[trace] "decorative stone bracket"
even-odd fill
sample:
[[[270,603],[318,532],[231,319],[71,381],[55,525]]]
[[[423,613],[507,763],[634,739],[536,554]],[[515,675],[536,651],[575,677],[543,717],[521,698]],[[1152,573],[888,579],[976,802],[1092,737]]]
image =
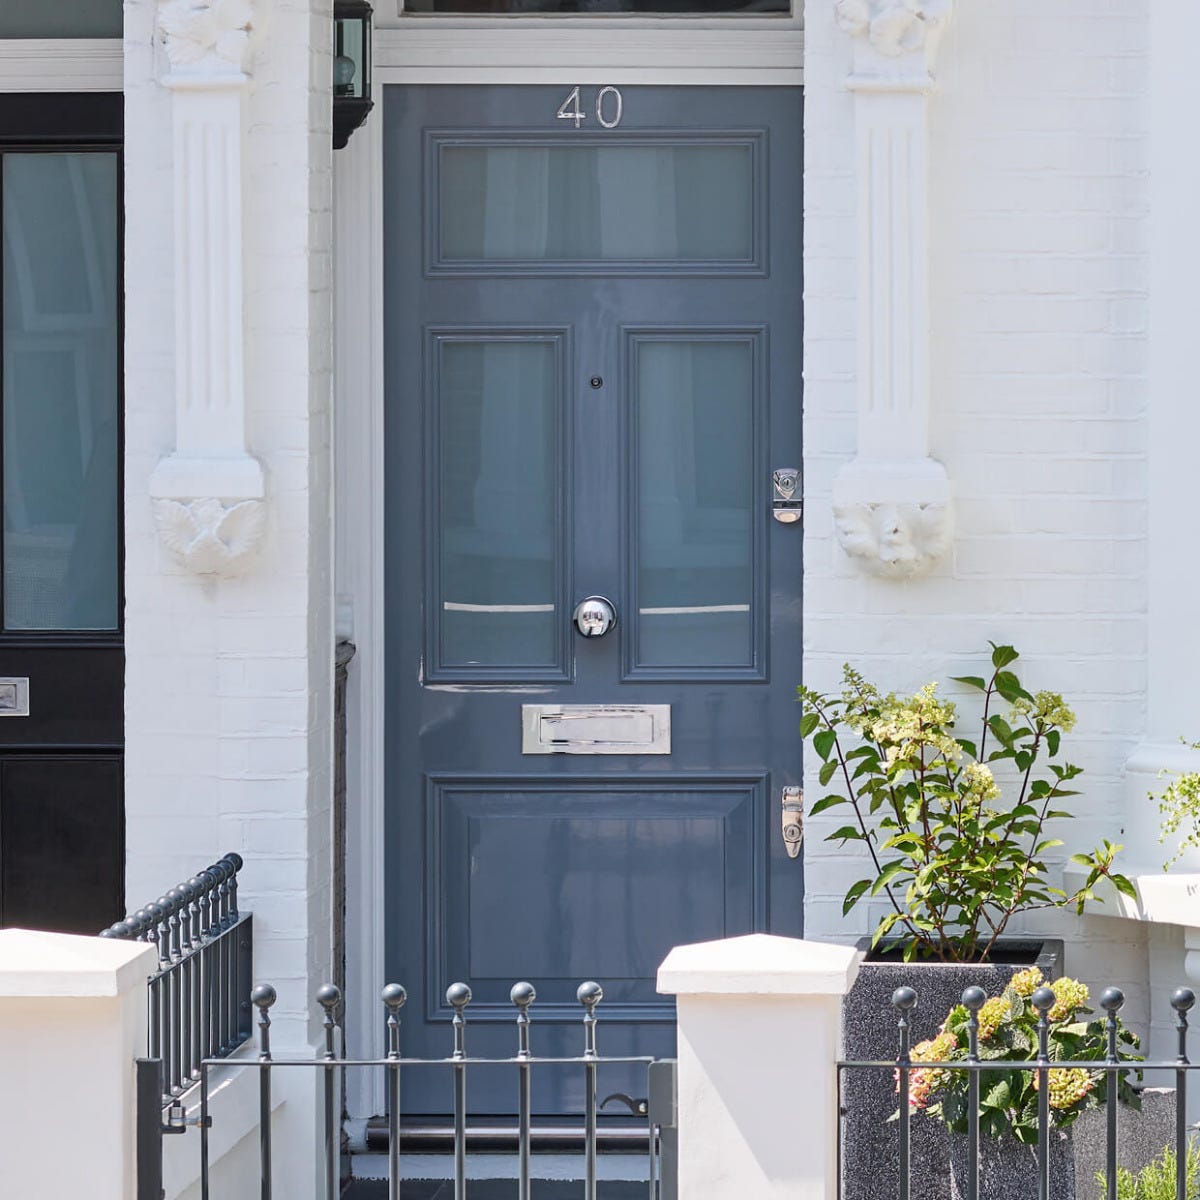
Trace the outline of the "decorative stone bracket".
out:
[[[928,570],[949,547],[952,539],[952,487],[943,466],[929,457],[929,269],[927,96],[934,86],[931,67],[938,41],[950,14],[950,0],[834,0],[839,26],[854,37],[854,69],[846,84],[855,96],[858,233],[857,333],[858,441],[856,457],[837,475],[832,491],[837,538],[846,553],[870,572],[886,578],[906,578]]]
[[[244,347],[243,159],[245,151],[245,98],[249,79],[243,68],[254,16],[251,0],[161,0],[157,20],[170,70],[161,82],[172,91],[173,135],[176,446],[154,470],[149,484],[156,524],[165,547],[190,570],[200,574],[232,574],[242,569],[260,544],[266,523],[264,470],[246,446]]]

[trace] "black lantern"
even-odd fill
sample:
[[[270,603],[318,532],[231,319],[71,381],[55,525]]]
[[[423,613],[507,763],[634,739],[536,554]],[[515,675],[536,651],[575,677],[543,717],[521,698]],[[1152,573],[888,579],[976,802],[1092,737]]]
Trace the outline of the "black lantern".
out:
[[[364,122],[373,105],[371,94],[371,30],[372,6],[364,0],[335,0],[334,9],[335,30],[333,68],[333,149],[344,148],[353,132]]]

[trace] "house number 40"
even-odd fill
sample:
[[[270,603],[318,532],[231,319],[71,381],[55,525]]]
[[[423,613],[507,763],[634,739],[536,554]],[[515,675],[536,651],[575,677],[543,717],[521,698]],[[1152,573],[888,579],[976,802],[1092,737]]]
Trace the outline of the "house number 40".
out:
[[[595,115],[600,125],[607,129],[613,129],[620,124],[623,112],[623,101],[621,93],[616,87],[610,85],[600,89],[596,96],[595,107]],[[557,112],[558,119],[573,120],[575,129],[579,129],[582,122],[587,119],[588,114],[581,109],[580,87],[576,86],[563,101]]]

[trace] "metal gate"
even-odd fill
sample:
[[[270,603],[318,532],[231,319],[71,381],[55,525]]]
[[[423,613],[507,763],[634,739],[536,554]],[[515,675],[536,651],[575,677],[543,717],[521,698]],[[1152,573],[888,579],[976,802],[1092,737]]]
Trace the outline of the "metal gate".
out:
[[[335,985],[324,985],[317,994],[325,1032],[323,1051],[314,1059],[275,1058],[270,1045],[271,1009],[278,997],[273,986],[260,985],[250,994],[258,1016],[259,1056],[255,1059],[207,1058],[200,1062],[198,1085],[183,1101],[193,1100],[186,1111],[178,1100],[168,1121],[162,1121],[163,1062],[155,1057],[138,1061],[138,1200],[162,1200],[162,1137],[198,1129],[201,1197],[211,1200],[209,1139],[213,1121],[210,1106],[213,1068],[257,1072],[260,1196],[268,1200],[274,1195],[272,1088],[277,1069],[309,1069],[321,1074],[324,1179],[317,1194],[335,1200],[341,1192],[341,1072],[350,1068],[383,1071],[388,1099],[388,1197],[399,1200],[403,1175],[400,1151],[405,1072],[415,1068],[445,1071],[453,1093],[453,1175],[455,1200],[468,1200],[467,1157],[474,1152],[472,1122],[468,1114],[468,1083],[473,1069],[510,1067],[517,1100],[516,1158],[519,1200],[532,1200],[533,1086],[535,1075],[548,1071],[577,1072],[582,1087],[581,1166],[584,1200],[598,1200],[598,1150],[602,1137],[598,1087],[604,1067],[645,1068],[646,1099],[621,1096],[646,1121],[648,1200],[677,1200],[676,1062],[645,1057],[603,1057],[598,1050],[597,1010],[604,996],[599,984],[587,981],[576,993],[582,1009],[581,1053],[572,1057],[544,1057],[534,1054],[533,1007],[537,995],[531,983],[517,983],[510,993],[515,1010],[514,1053],[508,1058],[473,1058],[468,1051],[468,1009],[472,998],[469,986],[458,982],[447,989],[446,1000],[453,1013],[446,1058],[406,1058],[401,1049],[401,1014],[408,995],[402,986],[390,983],[381,991],[388,1049],[381,1059],[351,1059],[345,1055],[339,1020],[343,997]]]

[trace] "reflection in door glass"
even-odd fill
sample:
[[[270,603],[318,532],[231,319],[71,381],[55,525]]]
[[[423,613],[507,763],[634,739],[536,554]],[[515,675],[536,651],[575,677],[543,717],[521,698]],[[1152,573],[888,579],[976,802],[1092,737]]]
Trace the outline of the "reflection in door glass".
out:
[[[754,157],[752,141],[714,142],[696,140],[662,144],[629,142],[599,145],[527,144],[443,145],[440,162],[440,261],[445,262],[702,262],[744,264],[754,259]]]
[[[637,338],[635,368],[638,492],[637,603],[638,607],[637,666],[710,667],[752,666],[753,539],[751,525],[754,392],[753,345],[749,340],[660,340]]]
[[[440,428],[440,666],[550,666],[556,663],[558,642],[556,545],[558,524],[557,475],[560,404],[556,342],[543,340],[442,340],[437,398]]]
[[[564,15],[581,14],[589,15],[630,14],[698,15],[728,13],[754,14],[785,14],[791,12],[789,0],[404,0],[404,11],[411,13],[448,13],[513,15],[552,14]]]
[[[4,154],[3,159],[3,570],[4,626],[8,629],[115,629],[118,624],[118,174],[114,153]]]

